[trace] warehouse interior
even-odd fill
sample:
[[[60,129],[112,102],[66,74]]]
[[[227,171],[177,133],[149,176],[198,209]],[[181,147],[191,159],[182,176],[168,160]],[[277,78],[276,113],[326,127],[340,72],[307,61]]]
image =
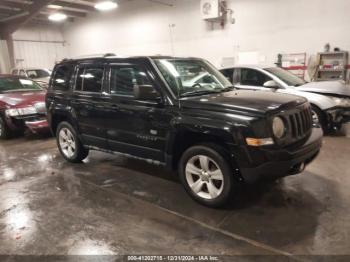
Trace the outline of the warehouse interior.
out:
[[[350,2],[346,0],[116,0],[1,0],[0,5],[0,260],[11,261],[75,261],[167,261],[300,261],[347,261],[350,254],[350,165],[350,64],[348,60],[350,19]],[[86,104],[94,103],[97,98],[77,91],[78,77],[94,77],[86,73],[80,75],[80,63],[103,61],[106,70],[110,63],[131,64],[142,58],[152,61],[151,78],[162,79],[160,94],[171,93],[171,85],[158,64],[158,59],[171,73],[176,66],[169,68],[171,61],[205,61],[201,72],[187,71],[197,75],[192,79],[183,80],[181,85],[205,86],[199,79],[209,73],[221,83],[230,81],[232,90],[213,97],[209,94],[185,97],[169,98],[145,112],[151,113],[149,124],[136,118],[129,108],[122,110],[124,119],[112,119],[91,111],[74,112],[73,102],[66,105],[73,119],[68,128],[74,128],[70,142],[89,149],[89,155],[79,164],[73,163],[60,147],[60,123],[56,123],[53,99],[67,100],[82,95]],[[181,164],[190,146],[207,146],[221,154],[215,143],[223,143],[228,128],[237,128],[234,137],[242,138],[243,144],[237,141],[225,143],[225,148],[241,148],[228,153],[223,159],[231,156],[235,164],[234,169],[243,174],[245,168],[239,163],[241,155],[258,150],[250,159],[271,150],[262,161],[268,162],[282,151],[273,151],[280,145],[288,156],[280,161],[289,161],[313,136],[314,129],[320,130],[319,149],[292,166],[293,174],[281,175],[276,179],[251,184],[243,175],[234,183],[232,197],[221,207],[208,206],[185,191],[181,177]],[[131,136],[119,143],[125,144],[140,140],[137,151],[164,141],[164,158],[179,154],[179,163],[173,171],[163,167],[167,162],[140,154],[100,148],[84,141],[84,126],[79,119],[80,114],[91,122],[89,127],[97,132],[106,126],[105,136]],[[248,129],[255,124],[259,110],[266,110],[265,119],[270,120],[269,110],[281,115],[288,112],[287,101],[294,111],[303,100],[310,112],[295,120],[291,117],[273,124],[271,139],[264,135],[261,126],[255,137]],[[68,82],[72,90],[67,93],[54,91],[59,67],[63,63],[71,63],[76,66]],[[40,85],[40,95],[17,90],[6,89],[15,81],[23,85]],[[178,123],[189,128],[191,132],[174,137],[174,155],[167,149]],[[101,97],[114,93],[105,93],[111,72],[103,71]],[[121,131],[107,121],[119,122],[138,131]],[[303,139],[285,147],[289,133]],[[232,126],[218,120],[234,116],[238,119]],[[225,173],[219,161],[210,153],[213,163]],[[249,76],[248,70],[259,72],[259,79]],[[23,105],[36,111],[25,116]],[[141,133],[141,124],[150,129],[147,134]],[[275,130],[282,125],[280,138]],[[259,84],[261,74],[267,78]],[[168,120],[173,113],[177,118]]]

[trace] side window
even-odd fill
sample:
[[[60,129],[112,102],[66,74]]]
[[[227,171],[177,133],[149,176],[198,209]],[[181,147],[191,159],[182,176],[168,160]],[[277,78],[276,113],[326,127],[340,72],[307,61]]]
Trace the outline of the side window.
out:
[[[18,74],[18,70],[13,70],[12,73],[13,75],[17,75]]]
[[[62,65],[56,67],[54,75],[52,82],[52,88],[55,90],[65,91],[68,90],[70,85],[69,85],[73,70],[73,66],[71,65]]]
[[[256,70],[252,69],[243,69],[245,68],[241,69],[241,82],[239,82],[243,85],[258,86],[263,86],[266,81],[272,80],[268,76]]]
[[[26,77],[25,71],[24,70],[20,70],[19,73],[20,76]]]
[[[232,83],[233,83],[233,79],[234,69],[223,69],[225,70],[221,70],[222,74]]]
[[[235,85],[240,83],[240,77],[241,69],[237,68],[236,68],[233,73],[232,84]]]
[[[76,82],[75,86],[75,90],[78,91],[82,91],[83,84],[84,72],[85,69],[83,68],[79,68],[77,74]]]
[[[76,84],[75,89],[76,91],[80,91],[91,92],[100,93],[102,90],[103,68],[79,68],[77,74]]]
[[[134,92],[134,86],[139,85],[152,85],[152,83],[149,79],[145,70],[139,66],[135,65],[129,65],[127,66],[120,66],[111,68],[111,73],[110,90],[111,94],[114,94],[133,97]]]
[[[27,70],[27,74],[29,78],[37,78],[38,76],[37,77],[37,72],[34,70]]]

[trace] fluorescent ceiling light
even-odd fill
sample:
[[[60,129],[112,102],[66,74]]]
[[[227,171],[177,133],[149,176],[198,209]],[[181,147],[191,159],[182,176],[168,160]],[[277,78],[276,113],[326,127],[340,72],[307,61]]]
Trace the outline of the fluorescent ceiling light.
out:
[[[97,10],[104,11],[108,11],[114,9],[118,7],[118,4],[116,2],[110,1],[101,1],[103,2],[99,2],[94,6]]]
[[[57,22],[63,21],[67,19],[67,15],[62,13],[55,13],[48,16],[49,20]]]
[[[62,7],[63,6],[52,4],[51,4],[47,6],[48,8],[53,9],[61,9]]]

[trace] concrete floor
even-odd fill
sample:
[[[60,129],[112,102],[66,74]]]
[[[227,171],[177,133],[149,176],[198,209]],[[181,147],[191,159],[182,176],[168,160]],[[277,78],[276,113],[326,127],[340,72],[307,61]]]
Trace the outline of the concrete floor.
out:
[[[343,137],[325,137],[323,150],[317,160],[301,175],[286,178],[276,183],[241,187],[236,197],[227,208],[218,210],[206,208],[192,201],[184,191],[174,174],[170,174],[160,168],[122,157],[93,152],[84,164],[73,165],[65,162],[58,152],[54,139],[29,136],[0,142],[0,254],[38,255],[93,254],[160,254],[277,255],[293,258],[297,255],[350,255],[350,139]]]

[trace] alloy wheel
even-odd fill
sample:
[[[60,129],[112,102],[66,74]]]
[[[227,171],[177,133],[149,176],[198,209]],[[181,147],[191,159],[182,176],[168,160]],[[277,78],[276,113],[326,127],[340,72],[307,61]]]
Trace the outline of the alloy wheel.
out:
[[[313,110],[312,111],[312,118],[313,122],[315,125],[319,125],[320,124],[320,120],[317,113]]]
[[[59,133],[59,144],[62,151],[64,155],[68,158],[72,158],[74,155],[76,151],[76,142],[74,136],[71,131],[67,128],[62,128]]]
[[[189,159],[187,163],[185,168],[186,180],[189,186],[193,192],[197,195],[202,198],[211,200],[219,197],[223,190],[224,186],[224,177],[222,172],[220,168],[214,160],[207,156],[201,155],[196,155]]]

